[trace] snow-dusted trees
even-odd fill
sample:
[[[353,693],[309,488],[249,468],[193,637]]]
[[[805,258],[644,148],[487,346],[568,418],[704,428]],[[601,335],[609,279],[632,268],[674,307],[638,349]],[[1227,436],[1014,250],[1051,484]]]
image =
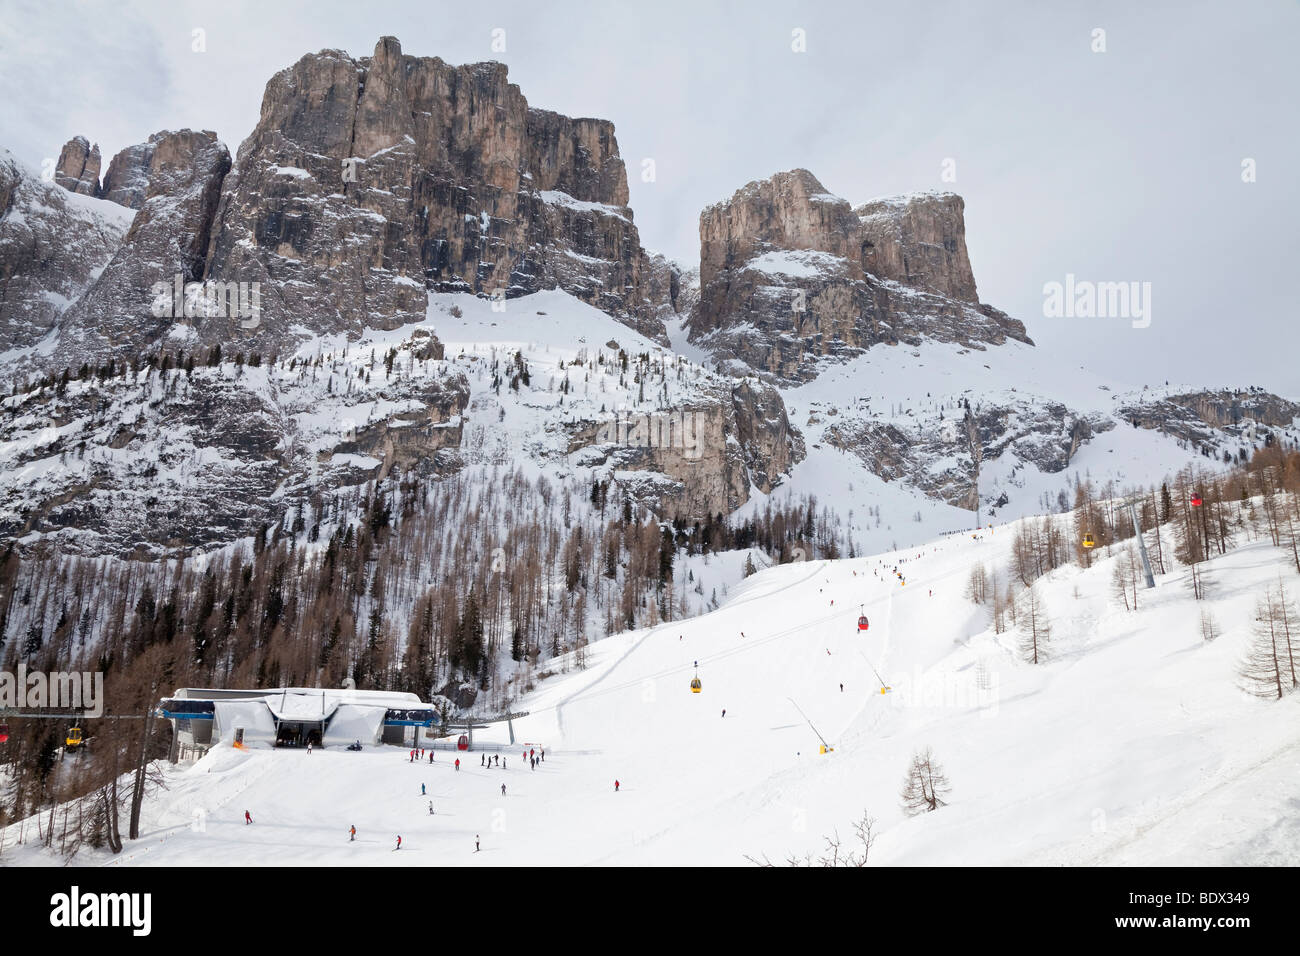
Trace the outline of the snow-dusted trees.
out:
[[[1022,659],[1029,663],[1038,664],[1046,658],[1046,645],[1051,636],[1051,623],[1039,588],[1035,583],[1016,596],[1016,625],[1020,632],[1019,646]]]
[[[945,798],[951,791],[951,785],[940,765],[935,761],[931,748],[927,746],[924,750],[914,753],[900,793],[903,810],[909,816],[932,811],[946,804]]]
[[[988,600],[988,582],[989,576],[987,568],[983,563],[976,563],[971,567],[966,590],[966,597],[974,603],[982,605]]]
[[[1300,666],[1296,663],[1300,652],[1300,618],[1283,583],[1279,581],[1277,588],[1269,588],[1257,599],[1252,639],[1238,668],[1244,690],[1266,699],[1279,699],[1300,686]]]
[[[1012,572],[1022,585],[1029,586],[1034,580],[1064,564],[1070,559],[1061,523],[1052,516],[1044,516],[1037,521],[1027,520],[1022,522],[1013,541],[1012,560]]]
[[[1134,545],[1130,545],[1117,557],[1112,574],[1112,591],[1121,600],[1126,610],[1138,610],[1138,583],[1141,572],[1137,550]]]

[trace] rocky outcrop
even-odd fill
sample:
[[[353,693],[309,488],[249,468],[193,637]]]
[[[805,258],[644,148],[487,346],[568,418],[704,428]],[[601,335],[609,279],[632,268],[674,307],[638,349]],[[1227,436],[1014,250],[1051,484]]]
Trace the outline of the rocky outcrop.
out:
[[[227,150],[213,132],[186,130],[157,133],[150,141],[148,180],[143,202],[119,248],[96,282],[62,318],[62,332],[54,358],[55,365],[75,368],[87,360],[96,365],[114,357],[131,360],[169,336],[179,336],[182,341],[211,345],[232,340],[241,320],[238,316],[187,315],[185,297],[176,291],[205,277],[205,258],[218,197],[231,161]]]
[[[1005,470],[1012,476],[1027,464],[1048,475],[1066,470],[1081,446],[1097,432],[1114,428],[1114,422],[1105,416],[1082,416],[1059,402],[1026,399],[1014,402],[983,402],[946,417],[908,414],[884,418],[856,414],[851,410],[819,410],[833,419],[823,432],[828,443],[859,459],[884,481],[901,481],[931,497],[957,507],[974,510],[978,504],[977,493],[983,493],[985,505],[996,500],[995,488],[978,488],[976,478],[984,464],[1006,459]]]
[[[1300,414],[1300,405],[1256,387],[1244,389],[1206,390],[1157,395],[1144,393],[1140,398],[1126,402],[1117,409],[1116,415],[1136,427],[1157,430],[1195,445],[1207,448],[1218,445],[1226,434],[1251,442],[1268,442],[1271,430],[1292,428]]]
[[[960,196],[949,193],[922,193],[871,201],[853,210],[860,223],[862,262],[864,270],[883,279],[890,279],[908,286],[978,305],[978,299],[965,241],[964,201]]]
[[[424,317],[427,290],[466,291],[509,299],[542,289],[561,288],[662,341],[663,329],[645,303],[640,240],[629,209],[626,176],[611,123],[532,109],[499,62],[453,67],[436,58],[404,56],[396,38],[385,37],[369,58],[354,59],[341,51],[324,51],[303,58],[268,82],[257,127],[240,147],[234,170],[224,186],[207,259],[207,279],[259,282],[264,290],[262,324],[248,336],[258,348],[281,347],[307,315],[315,332],[355,334],[364,326],[390,329]]]
[[[74,195],[42,179],[6,151],[0,154],[0,352],[29,348],[45,336],[68,307],[81,296],[113,256],[131,223],[131,212],[79,193]]]
[[[675,320],[682,311],[679,304],[681,292],[681,270],[676,264],[660,253],[650,253],[645,256],[642,271],[645,281],[647,302],[654,315],[661,320]]]
[[[219,366],[126,368],[109,376],[74,377],[63,386],[9,397],[0,430],[0,469],[7,477],[0,492],[0,539],[73,530],[66,546],[81,553],[157,555],[231,540],[280,523],[332,489],[386,476],[397,468],[404,474],[435,475],[458,467],[443,451],[460,445],[460,415],[470,395],[464,376],[434,359],[417,375],[385,374],[381,363],[370,382],[333,356],[330,363],[315,367],[225,362]]]
[[[709,207],[701,215],[700,294],[690,320],[690,338],[733,367],[753,369],[780,382],[791,383],[815,378],[820,359],[850,357],[878,344],[918,343],[924,337],[977,349],[1015,339],[1028,342],[1023,324],[978,301],[965,246],[962,199],[950,194],[919,194],[901,199],[872,202],[855,211],[846,201],[829,193],[807,170],[793,170],[743,187],[729,201]]]
[[[131,209],[140,209],[148,195],[156,143],[170,134],[159,132],[150,137],[149,141],[127,147],[117,153],[111,160],[100,191],[100,197]]]
[[[94,197],[98,195],[100,186],[99,180],[101,161],[98,145],[92,146],[84,136],[76,136],[63,146],[55,168],[54,182],[71,192]]]
[[[666,517],[696,520],[719,514],[729,514],[748,500],[752,486],[767,494],[805,454],[802,439],[790,426],[782,399],[774,388],[751,380],[731,385],[719,384],[710,395],[685,407],[671,410],[621,411],[608,420],[579,422],[569,427],[569,452],[580,465],[606,473],[632,496]]]

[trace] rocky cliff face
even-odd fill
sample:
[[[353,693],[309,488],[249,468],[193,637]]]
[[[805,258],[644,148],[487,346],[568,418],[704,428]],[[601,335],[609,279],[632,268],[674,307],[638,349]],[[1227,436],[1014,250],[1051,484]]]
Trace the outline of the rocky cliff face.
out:
[[[132,222],[130,211],[48,183],[5,151],[0,156],[0,353],[28,349],[43,338],[68,306],[82,296],[111,259]]]
[[[664,513],[693,517],[732,511],[757,487],[770,490],[803,452],[776,390],[683,366],[669,371],[664,322],[694,301],[678,267],[641,249],[612,123],[531,108],[500,63],[455,66],[403,54],[396,40],[383,38],[368,59],[329,50],[307,56],[269,80],[259,121],[234,158],[209,131],[162,131],[114,156],[100,185],[98,155],[81,136],[64,148],[57,187],[0,167],[0,236],[5,346],[15,351],[6,370],[21,382],[33,373],[53,373],[57,385],[21,390],[6,400],[0,463],[8,479],[0,505],[0,534],[8,538],[76,529],[76,547],[89,553],[162,553],[246,535],[341,487],[407,472],[432,475],[529,456],[567,475],[572,454]],[[614,320],[642,334],[594,333],[599,341],[635,340],[635,369],[588,366],[602,384],[585,401],[551,406],[555,388],[525,387],[514,403],[492,403],[484,353],[447,358],[429,312],[431,295],[440,297],[438,329],[473,310],[477,338],[497,341],[497,310],[481,299],[510,299],[554,289],[569,294],[553,300],[580,332]],[[616,392],[621,408],[659,408],[672,391],[676,412],[692,429],[660,445],[609,435]],[[299,344],[335,335],[371,343],[368,357],[359,353],[298,354]],[[499,425],[508,408],[527,424],[504,438]],[[463,364],[476,370],[476,417]],[[653,398],[644,393],[651,364],[659,373]],[[376,366],[375,341],[392,354]],[[219,344],[225,361],[208,365]]]
[[[211,131],[182,130],[156,134],[151,137],[144,200],[121,244],[100,276],[60,320],[61,334],[53,359],[54,367],[76,367],[86,361],[99,365],[110,357],[131,360],[166,339],[187,344],[231,342],[239,324],[227,316],[186,316],[185,298],[175,290],[203,278],[205,259],[216,203],[231,161],[227,149]]]
[[[611,474],[637,499],[649,504],[665,516],[693,519],[734,511],[749,499],[751,486],[769,493],[804,455],[803,441],[791,427],[779,394],[774,388],[749,380],[731,386],[719,380],[689,405],[668,411],[622,412],[607,421],[579,421],[570,427],[568,452],[584,467]]]
[[[217,366],[115,368],[111,375],[75,377],[62,385],[6,397],[0,433],[0,468],[6,479],[0,492],[0,539],[75,531],[64,540],[70,550],[86,554],[157,555],[231,540],[283,522],[292,511],[311,513],[336,488],[385,477],[395,468],[409,474],[436,475],[457,466],[440,453],[460,445],[459,416],[470,394],[464,376],[437,359],[415,360],[428,338],[404,346],[406,374],[379,366],[370,375],[356,374],[335,355],[319,367],[299,362],[252,366],[228,360]]]
[[[1143,394],[1139,399],[1124,402],[1115,414],[1136,427],[1156,430],[1203,448],[1217,447],[1227,434],[1250,442],[1266,440],[1271,432],[1292,429],[1300,415],[1300,405],[1258,388],[1236,390],[1204,390],[1166,394]]]
[[[948,411],[947,417],[924,411],[882,419],[850,407],[814,408],[826,421],[824,441],[861,460],[872,473],[887,481],[902,481],[927,495],[957,507],[974,510],[979,499],[977,478],[986,463],[997,463],[1012,476],[1027,464],[1048,475],[1065,471],[1083,443],[1097,432],[1112,429],[1115,422],[1102,415],[1080,415],[1059,402],[1022,399],[1008,402],[982,402],[976,406]]]
[[[865,271],[883,279],[893,280],[908,286],[978,305],[978,299],[965,241],[964,202],[960,196],[948,193],[937,193],[875,200],[853,210],[860,225],[862,264]]]
[[[103,179],[100,197],[132,209],[140,209],[147,198],[157,144],[169,135],[166,131],[153,134],[147,142],[127,147],[114,156]]]
[[[1013,339],[1028,341],[1023,324],[978,301],[965,245],[962,199],[950,194],[927,194],[870,203],[854,211],[848,202],[831,194],[807,170],[796,170],[746,185],[729,200],[706,209],[701,215],[700,298],[690,317],[690,338],[727,363],[754,369],[779,382],[791,383],[815,378],[821,358],[848,358],[878,344],[916,343],[925,338],[979,348]]]
[[[627,204],[627,181],[611,123],[532,109],[501,63],[450,66],[439,59],[405,56],[394,38],[383,38],[370,58],[354,59],[336,50],[309,55],[269,80],[259,123],[242,146],[222,193],[207,257],[205,279],[259,282],[263,291],[261,326],[249,335],[255,347],[280,347],[307,315],[315,332],[355,334],[364,325],[390,329],[423,317],[428,290],[461,291],[510,298],[547,288],[561,288],[659,339],[664,331],[645,304],[639,236]]]
[[[77,136],[67,142],[62,149],[56,166],[54,179],[55,183],[71,192],[94,197],[98,195],[101,158],[98,146],[92,146],[84,136]]]

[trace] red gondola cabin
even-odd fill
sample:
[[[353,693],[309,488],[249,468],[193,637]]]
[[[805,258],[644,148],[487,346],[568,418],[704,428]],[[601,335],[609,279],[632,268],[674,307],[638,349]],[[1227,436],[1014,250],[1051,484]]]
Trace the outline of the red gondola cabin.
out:
[[[861,633],[867,631],[869,627],[869,622],[867,617],[864,615],[859,617],[858,622],[858,629]]]
[[[7,724],[0,724],[0,744],[6,743],[9,738],[9,728]]]
[[[461,751],[467,751],[469,748],[469,741],[467,735],[461,735],[458,740],[457,745],[457,749]]]
[[[1202,506],[1203,502],[1202,496],[1198,494],[1193,494],[1191,498],[1191,502],[1192,506],[1197,507]]]

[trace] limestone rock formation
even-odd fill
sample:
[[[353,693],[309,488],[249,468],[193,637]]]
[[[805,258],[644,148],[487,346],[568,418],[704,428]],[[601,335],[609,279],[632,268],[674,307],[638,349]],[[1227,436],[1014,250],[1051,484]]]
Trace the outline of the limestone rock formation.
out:
[[[101,161],[98,145],[92,146],[84,136],[76,136],[63,146],[55,170],[54,182],[71,192],[89,196],[98,196],[100,184],[99,180]]]
[[[1256,387],[1241,389],[1204,390],[1156,395],[1143,394],[1138,400],[1127,401],[1116,410],[1116,415],[1136,427],[1157,430],[1204,448],[1221,443],[1224,432],[1240,437],[1250,443],[1268,441],[1271,433],[1294,428],[1300,413],[1300,405]]]
[[[240,148],[234,169],[224,186],[207,257],[205,279],[259,282],[264,291],[262,323],[249,337],[255,342],[293,338],[292,328],[309,315],[314,332],[353,334],[364,326],[392,328],[424,317],[427,290],[463,291],[508,298],[548,288],[561,288],[662,341],[664,330],[645,303],[641,247],[628,202],[626,174],[610,122],[532,109],[499,62],[453,67],[439,59],[404,56],[396,38],[381,38],[372,57],[357,59],[331,49],[304,57],[268,81],[258,125]]]
[[[1064,472],[1085,441],[1116,426],[1108,416],[1079,414],[1058,401],[1027,399],[985,402],[964,409],[962,415],[936,419],[925,415],[906,415],[884,420],[844,409],[824,431],[825,441],[862,461],[872,472],[886,481],[901,481],[931,497],[972,511],[977,505],[978,477],[982,465],[1004,459],[1014,463],[1012,473],[1029,464],[1044,474]]]
[[[883,279],[893,280],[909,286],[978,305],[978,299],[965,241],[964,199],[952,193],[923,193],[872,201],[853,210],[860,223],[862,262],[864,270]]]
[[[443,452],[460,444],[460,416],[470,393],[463,374],[433,359],[417,374],[378,374],[373,382],[357,379],[344,395],[338,370],[234,362],[228,358],[216,366],[117,366],[107,375],[74,376],[60,388],[35,390],[12,397],[0,429],[0,470],[7,476],[0,493],[0,539],[77,529],[66,546],[83,554],[153,555],[229,541],[276,525],[324,491],[387,476],[396,467],[404,474],[435,475],[458,465]]]
[[[5,151],[0,154],[0,352],[27,349],[45,336],[68,306],[79,298],[113,256],[133,220],[131,211],[91,198],[83,193],[72,194],[42,178]]]
[[[815,378],[820,358],[847,358],[877,344],[918,343],[923,337],[978,348],[1012,339],[1028,341],[1023,324],[978,301],[965,245],[962,199],[950,194],[917,194],[903,199],[873,202],[854,210],[848,202],[828,192],[810,172],[799,169],[746,185],[727,201],[710,207],[701,214],[700,298],[690,317],[690,338],[733,367],[753,369],[778,382],[791,383]]]
[[[749,379],[730,385],[721,382],[708,396],[689,407],[665,412],[620,412],[610,421],[577,423],[570,428],[570,451],[583,466],[609,470],[616,474],[621,487],[667,516],[694,519],[734,511],[749,499],[751,485],[768,494],[805,454],[802,439],[790,425],[782,398],[773,387]]]
[[[179,334],[180,342],[211,344],[231,342],[239,319],[228,316],[186,316],[185,297],[175,292],[185,284],[202,279],[211,226],[222,182],[230,166],[229,153],[213,132],[186,130],[157,133],[150,141],[149,175],[143,202],[119,248],[94,285],[65,313],[54,365],[75,368],[86,360],[98,365],[113,356],[127,361],[156,346],[164,337]]]
[[[139,209],[143,204],[148,192],[153,159],[157,142],[168,135],[165,131],[153,134],[147,142],[126,147],[113,157],[103,179],[100,196],[131,209]]]

